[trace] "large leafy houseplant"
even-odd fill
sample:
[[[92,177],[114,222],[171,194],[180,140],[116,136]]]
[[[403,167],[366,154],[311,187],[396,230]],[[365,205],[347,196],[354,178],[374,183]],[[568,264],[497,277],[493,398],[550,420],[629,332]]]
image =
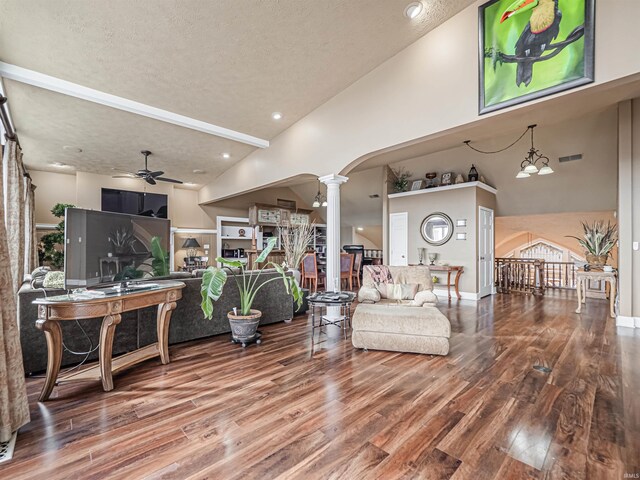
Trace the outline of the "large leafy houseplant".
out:
[[[51,213],[58,218],[62,218],[62,221],[55,227],[55,231],[41,236],[38,252],[40,263],[41,265],[48,263],[53,267],[57,269],[62,269],[64,265],[64,242],[65,220],[64,222],[65,210],[68,208],[74,208],[75,206],[71,204],[58,203],[51,209]]]
[[[604,221],[599,220],[590,224],[586,222],[581,222],[583,230],[583,236],[579,237],[571,235],[567,237],[576,239],[581,246],[585,249],[587,260],[590,264],[603,265],[606,261],[617,241],[617,226],[608,222],[605,225]]]
[[[221,296],[228,277],[227,270],[233,277],[239,290],[240,304],[236,311],[227,313],[230,321],[234,338],[238,337],[244,346],[246,340],[250,340],[251,334],[236,335],[232,321],[240,321],[245,320],[255,323],[256,330],[262,313],[251,308],[259,291],[266,285],[274,281],[283,281],[287,292],[291,294],[299,307],[302,302],[302,293],[295,279],[285,271],[283,267],[273,262],[266,262],[267,257],[276,245],[277,238],[272,237],[267,246],[256,259],[256,264],[264,264],[259,270],[247,271],[243,262],[236,260],[230,260],[219,257],[215,260],[222,264],[221,268],[209,266],[202,276],[201,293],[202,299],[201,308],[206,318],[210,320],[213,316],[213,302],[217,301]],[[258,284],[259,279],[266,268],[273,268],[280,275]]]

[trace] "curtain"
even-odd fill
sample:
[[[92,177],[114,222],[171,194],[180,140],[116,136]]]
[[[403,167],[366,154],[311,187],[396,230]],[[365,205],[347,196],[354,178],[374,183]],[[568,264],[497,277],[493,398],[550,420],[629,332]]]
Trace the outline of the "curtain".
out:
[[[17,293],[24,279],[25,236],[25,194],[24,169],[22,161],[22,151],[15,141],[8,140],[3,156],[4,214],[5,224],[10,264],[14,293]]]
[[[28,174],[24,176],[24,190],[25,198],[24,202],[25,208],[25,236],[24,273],[31,273],[39,264],[37,245],[36,220],[35,217],[35,192],[36,186],[33,185],[31,177]]]
[[[7,442],[11,437],[13,432],[30,421],[29,409],[24,378],[24,373],[17,318],[16,297],[17,292],[11,267],[16,254],[10,255],[6,224],[1,219],[19,216],[13,211],[6,215],[5,204],[11,204],[6,194],[12,187],[10,183],[14,177],[2,178],[1,186],[7,185],[7,189],[2,188],[2,201],[0,201],[0,295],[0,361],[0,442]],[[9,141],[6,147],[4,157],[8,163],[2,166],[10,167],[10,163],[19,161],[18,148],[15,142]],[[20,271],[24,267],[23,254],[19,257]],[[4,176],[4,172],[13,170],[9,168],[2,168],[0,175]],[[24,185],[21,175],[18,184]],[[11,224],[15,225],[15,217]]]

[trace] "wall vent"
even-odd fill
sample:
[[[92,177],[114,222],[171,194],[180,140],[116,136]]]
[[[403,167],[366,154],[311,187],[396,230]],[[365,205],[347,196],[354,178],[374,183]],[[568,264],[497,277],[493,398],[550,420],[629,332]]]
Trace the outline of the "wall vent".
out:
[[[378,194],[372,194],[368,196],[370,197],[369,198],[373,199],[380,198],[380,195]]]
[[[577,154],[573,155],[562,157],[559,158],[559,162],[562,163],[573,161],[581,160],[582,158],[582,154]]]

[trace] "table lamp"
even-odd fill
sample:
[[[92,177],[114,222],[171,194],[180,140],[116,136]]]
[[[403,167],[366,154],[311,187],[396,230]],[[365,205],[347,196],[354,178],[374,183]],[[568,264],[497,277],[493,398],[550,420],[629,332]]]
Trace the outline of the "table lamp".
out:
[[[196,239],[192,237],[188,237],[185,241],[182,246],[182,249],[186,249],[187,251],[187,257],[195,257],[197,254],[197,249],[200,248],[200,245]]]

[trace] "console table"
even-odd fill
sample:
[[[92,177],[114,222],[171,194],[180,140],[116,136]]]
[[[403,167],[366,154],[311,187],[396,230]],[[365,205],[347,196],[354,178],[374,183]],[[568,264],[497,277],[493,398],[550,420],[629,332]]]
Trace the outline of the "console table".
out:
[[[576,313],[581,313],[581,308],[583,303],[586,303],[586,298],[587,284],[589,280],[609,282],[610,286],[609,294],[610,308],[610,315],[612,318],[616,318],[615,311],[615,305],[617,286],[617,277],[615,272],[607,272],[595,270],[587,271],[581,269],[576,272],[578,306]]]
[[[45,333],[48,352],[46,379],[38,400],[45,401],[49,398],[55,385],[66,382],[101,380],[104,391],[113,391],[113,374],[119,371],[151,358],[159,356],[163,364],[169,364],[168,336],[171,313],[176,307],[176,301],[182,297],[182,289],[186,287],[183,282],[163,281],[125,291],[118,291],[114,289],[105,289],[105,294],[100,296],[94,293],[77,293],[37,299],[33,303],[38,305],[38,319],[35,326]],[[62,375],[58,378],[62,359],[62,333],[60,322],[94,318],[103,316],[100,333],[99,358],[98,364]],[[112,359],[113,340],[116,326],[121,322],[121,313],[157,305],[157,330],[158,342]]]
[[[450,287],[454,287],[457,298],[460,299],[462,298],[459,290],[459,280],[464,270],[464,266],[455,266],[433,265],[411,265],[414,266],[422,266],[430,268],[430,272],[447,272],[447,285],[448,299],[451,300],[451,294]],[[454,271],[455,273],[455,277],[453,283],[451,281],[451,276]]]

